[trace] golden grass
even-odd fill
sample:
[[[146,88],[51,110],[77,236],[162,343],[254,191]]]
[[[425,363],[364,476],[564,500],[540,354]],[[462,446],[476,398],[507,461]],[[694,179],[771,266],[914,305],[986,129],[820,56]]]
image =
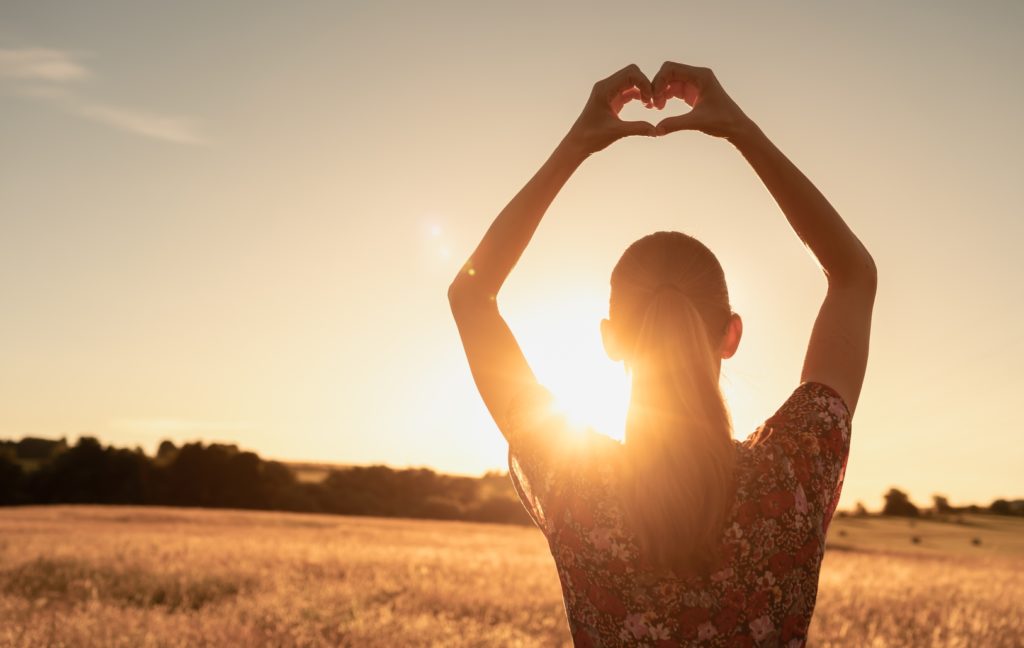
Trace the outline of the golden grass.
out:
[[[0,646],[217,646],[250,645],[297,646],[569,646],[558,581],[545,542],[537,530],[513,526],[253,512],[91,506],[0,509]],[[1012,552],[978,551],[983,557],[892,553],[873,546],[869,551],[833,550],[825,557],[811,646],[1015,646],[1024,636],[1020,602],[1024,597],[1020,557]],[[845,530],[847,545],[878,537],[857,522],[843,520],[832,526]]]

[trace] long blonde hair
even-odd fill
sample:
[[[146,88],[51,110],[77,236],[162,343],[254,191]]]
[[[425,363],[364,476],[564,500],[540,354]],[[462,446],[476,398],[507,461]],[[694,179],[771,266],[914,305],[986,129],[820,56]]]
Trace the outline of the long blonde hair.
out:
[[[734,467],[730,416],[719,387],[716,353],[732,313],[723,271],[714,254],[699,241],[681,232],[656,232],[631,244],[614,268],[611,279],[610,320],[616,325],[626,364],[632,377],[632,395],[626,433],[626,468],[622,491],[625,514],[647,559],[654,566],[679,573],[706,573],[716,557],[719,536],[731,503]]]

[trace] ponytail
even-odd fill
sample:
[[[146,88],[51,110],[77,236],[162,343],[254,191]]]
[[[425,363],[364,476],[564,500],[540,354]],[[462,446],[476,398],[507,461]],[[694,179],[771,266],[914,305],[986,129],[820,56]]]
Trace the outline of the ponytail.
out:
[[[626,473],[621,485],[625,515],[645,558],[655,567],[678,574],[708,573],[715,559],[721,532],[732,501],[734,463],[731,436],[731,420],[719,387],[715,343],[702,312],[715,312],[716,328],[720,320],[721,304],[697,303],[673,281],[653,290],[644,285],[642,300],[637,300],[635,337],[626,359],[634,383],[626,434]]]

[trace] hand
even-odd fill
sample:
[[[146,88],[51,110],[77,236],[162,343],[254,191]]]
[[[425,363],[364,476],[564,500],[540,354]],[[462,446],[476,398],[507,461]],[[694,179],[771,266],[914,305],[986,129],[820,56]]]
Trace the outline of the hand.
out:
[[[653,92],[651,82],[634,63],[594,84],[591,94],[582,112],[570,130],[567,139],[588,154],[601,150],[620,138],[633,135],[655,136],[655,126],[647,121],[623,121],[618,116],[624,105],[634,99],[639,99],[649,108],[653,107]]]
[[[753,123],[727,94],[710,69],[666,61],[654,78],[652,84],[655,108],[663,109],[667,100],[674,97],[680,98],[693,108],[686,114],[665,118],[656,125],[656,135],[662,135],[681,130],[698,130],[716,137],[732,138],[746,132]]]

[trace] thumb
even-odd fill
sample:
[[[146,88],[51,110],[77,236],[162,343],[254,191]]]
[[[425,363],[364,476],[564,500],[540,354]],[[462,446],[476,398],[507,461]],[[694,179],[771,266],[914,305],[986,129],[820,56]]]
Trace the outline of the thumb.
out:
[[[691,112],[684,114],[666,118],[660,121],[655,128],[657,135],[662,135],[681,130],[701,130],[698,121]]]
[[[631,136],[636,135],[655,136],[656,127],[651,123],[644,121],[621,121],[617,129],[621,136]]]

